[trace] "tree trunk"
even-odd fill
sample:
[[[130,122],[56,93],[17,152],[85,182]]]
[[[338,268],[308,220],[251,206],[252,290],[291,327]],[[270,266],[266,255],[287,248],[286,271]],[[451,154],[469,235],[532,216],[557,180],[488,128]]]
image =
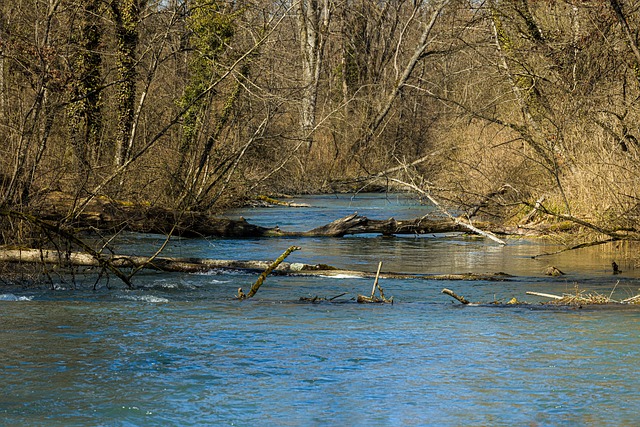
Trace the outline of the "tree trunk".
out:
[[[5,78],[5,61],[4,50],[0,43],[0,117],[6,117],[6,103]],[[4,38],[4,24],[2,19],[0,19],[0,38]]]
[[[112,255],[105,257],[112,265],[120,269],[130,268],[135,269],[141,268],[166,272],[182,272],[191,273],[217,269],[255,271],[262,271],[270,267],[270,262],[254,260],[222,260],[199,258],[189,258],[157,257],[153,258],[142,256]],[[101,267],[100,261],[90,254],[83,252],[60,252],[55,250],[37,249],[9,249],[0,251],[0,262],[9,262],[41,263],[65,266],[90,267]],[[292,272],[290,263],[282,263],[276,271]],[[317,269],[316,266],[300,264],[300,269]]]
[[[635,63],[632,68],[635,73],[636,78],[640,83],[640,49],[637,42],[637,31],[634,32],[628,23],[627,18],[622,9],[622,4],[617,0],[610,0],[610,4],[615,13],[624,33],[627,43],[635,58]]]
[[[102,129],[102,104],[101,77],[102,57],[98,51],[102,38],[102,29],[97,18],[100,14],[100,2],[96,0],[89,0],[81,12],[82,20],[79,37],[79,51],[76,58],[76,64],[77,70],[75,80],[72,84],[74,100],[69,109],[71,139],[71,143],[80,168],[85,175],[93,164],[97,164],[100,151],[100,140]]]
[[[301,111],[301,128],[303,137],[309,140],[309,150],[312,142],[311,134],[315,126],[319,78],[322,65],[322,57],[324,45],[324,33],[327,29],[330,17],[330,8],[328,0],[299,0],[298,5],[298,21],[302,59],[302,88]]]
[[[138,0],[112,0],[110,4],[115,27],[116,43],[116,59],[118,76],[117,93],[117,129],[115,145],[115,166],[119,167],[125,164],[129,156],[129,141],[134,122],[136,90],[136,63],[137,59],[136,50],[138,43],[138,24],[140,11],[139,9]]]

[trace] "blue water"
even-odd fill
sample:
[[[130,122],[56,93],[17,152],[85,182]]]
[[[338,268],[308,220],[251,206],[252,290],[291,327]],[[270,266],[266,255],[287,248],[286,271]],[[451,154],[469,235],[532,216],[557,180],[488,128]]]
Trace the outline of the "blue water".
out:
[[[383,260],[383,269],[424,274],[501,271],[518,276],[507,282],[407,280],[381,280],[386,294],[394,297],[394,305],[358,305],[351,298],[371,291],[370,279],[270,276],[254,299],[240,302],[232,298],[239,286],[248,288],[257,276],[239,273],[175,274],[146,273],[136,277],[137,290],[126,290],[113,280],[93,291],[93,277],[55,278],[54,289],[0,289],[0,349],[2,392],[0,399],[0,425],[14,426],[204,426],[333,426],[606,425],[629,426],[639,424],[640,380],[636,370],[640,360],[639,309],[544,309],[536,305],[522,307],[462,306],[439,292],[446,286],[474,301],[507,300],[514,296],[534,303],[541,300],[524,294],[528,290],[561,293],[580,288],[622,298],[637,293],[640,283],[631,265],[621,262],[621,249],[593,249],[534,260],[530,256],[558,248],[553,243],[511,239],[505,248],[481,238],[459,235],[395,238],[354,236],[342,239],[269,239],[215,240],[180,239],[170,242],[168,254],[243,259],[272,259],[293,243],[303,247],[288,259],[293,262],[323,262],[343,268],[373,269]],[[400,220],[430,213],[430,209],[398,196],[363,195],[355,197],[309,197],[301,199],[315,206],[307,209],[273,208],[230,213],[268,226],[277,221],[282,229],[308,229],[354,211],[380,220],[393,215]],[[130,252],[142,253],[156,247],[161,237],[127,235],[120,243]],[[332,297],[347,292],[333,303],[309,304],[297,301],[302,296]],[[541,269],[551,263],[568,274],[558,279],[542,275]],[[623,275],[611,276],[608,266],[613,258],[623,265]]]

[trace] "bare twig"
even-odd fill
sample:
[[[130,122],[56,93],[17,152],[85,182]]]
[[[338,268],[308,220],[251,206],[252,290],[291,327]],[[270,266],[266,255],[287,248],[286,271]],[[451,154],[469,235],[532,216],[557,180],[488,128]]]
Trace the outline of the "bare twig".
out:
[[[426,197],[442,212],[452,220],[456,224],[466,228],[473,232],[488,238],[502,245],[506,245],[506,242],[502,240],[497,237],[492,233],[481,230],[455,217],[444,208],[440,204],[433,196],[419,187],[414,184],[405,182],[401,180],[393,178],[388,178],[392,181],[406,186]]]

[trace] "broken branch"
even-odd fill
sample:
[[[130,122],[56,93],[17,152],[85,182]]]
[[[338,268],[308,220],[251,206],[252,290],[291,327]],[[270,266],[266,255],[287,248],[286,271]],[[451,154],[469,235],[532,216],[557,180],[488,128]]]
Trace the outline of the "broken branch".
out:
[[[537,296],[542,297],[553,299],[556,299],[559,300],[564,298],[561,296],[550,294],[537,292],[531,291],[527,291],[526,294],[529,295]]]
[[[457,300],[463,304],[468,305],[466,304],[470,304],[470,302],[462,296],[457,295],[457,294],[450,290],[445,288],[445,289],[442,290],[442,293],[446,294]]]
[[[244,299],[253,297],[257,292],[261,286],[268,275],[281,263],[285,260],[288,255],[294,251],[302,249],[297,246],[291,246],[284,252],[272,263],[268,267],[258,278],[251,288],[248,294],[244,295],[241,289],[238,290],[238,295],[239,299]]]

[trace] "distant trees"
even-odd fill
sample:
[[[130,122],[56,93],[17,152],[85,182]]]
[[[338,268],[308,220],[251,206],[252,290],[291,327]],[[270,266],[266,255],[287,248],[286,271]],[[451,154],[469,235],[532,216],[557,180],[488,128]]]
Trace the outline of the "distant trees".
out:
[[[625,222],[635,218],[640,192],[635,184],[640,172],[637,165],[640,112],[636,103],[640,95],[639,4],[634,0],[568,2],[513,0],[366,1],[362,0],[229,1],[215,0],[16,0],[0,4],[0,136],[6,143],[0,163],[2,205],[35,207],[41,194],[54,190],[145,201],[185,209],[214,209],[256,191],[318,191],[347,186],[385,170],[406,174],[456,204],[473,206],[492,193],[493,213],[505,212],[521,201],[531,203],[543,196],[557,212]]]
[[[634,104],[639,94],[637,84],[628,85],[635,79],[637,60],[624,21],[615,10],[621,7],[617,2],[583,2],[577,3],[509,1],[492,1],[490,10],[499,61],[520,115],[509,117],[506,110],[499,117],[534,151],[526,155],[547,171],[554,189],[548,188],[544,191],[556,195],[557,211],[568,214],[579,212],[581,216],[599,217],[614,206],[630,208],[635,205],[635,190],[623,183],[638,172],[621,152],[629,152],[629,143],[635,139],[628,119],[636,120],[638,111]],[[592,194],[600,193],[602,207],[584,191]],[[615,196],[624,186],[627,197]],[[636,154],[637,147],[631,147]]]

